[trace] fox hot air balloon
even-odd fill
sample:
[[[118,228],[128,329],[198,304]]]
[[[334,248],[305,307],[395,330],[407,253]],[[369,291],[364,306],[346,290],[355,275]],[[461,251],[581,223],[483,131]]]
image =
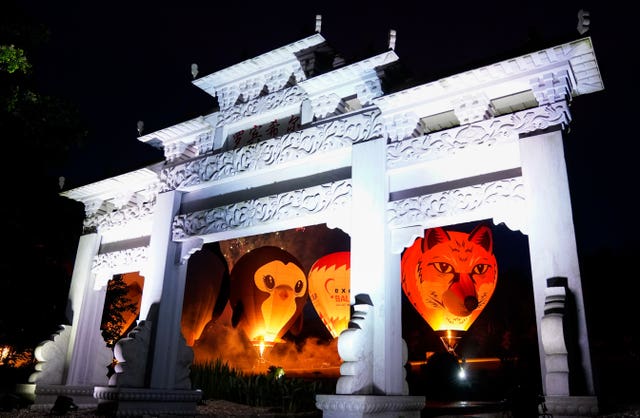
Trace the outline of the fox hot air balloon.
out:
[[[309,291],[309,296],[316,311],[333,338],[338,337],[341,332],[347,328],[350,317],[350,252],[346,251],[327,254],[316,261],[311,268],[308,275]]]
[[[286,251],[274,246],[264,246],[253,250],[243,255],[232,268],[231,277],[230,303],[232,310],[232,326],[241,328],[254,346],[258,347],[261,356],[265,348],[281,341],[284,334],[290,331],[295,335],[302,331],[302,311],[308,297],[306,276],[299,261],[292,255]]]
[[[492,296],[497,283],[498,273],[497,263],[493,251],[493,237],[491,229],[484,223],[475,227],[471,233],[448,231],[438,227],[426,230],[423,237],[416,239],[413,245],[404,252],[401,263],[402,285],[403,290],[408,299],[433,330],[439,333],[448,351],[454,352],[460,333],[466,331],[480,314]]]

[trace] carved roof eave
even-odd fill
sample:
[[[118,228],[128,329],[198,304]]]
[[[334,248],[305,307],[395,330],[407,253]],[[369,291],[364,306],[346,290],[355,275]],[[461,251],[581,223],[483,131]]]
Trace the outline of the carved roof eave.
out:
[[[393,50],[389,50],[375,56],[334,70],[303,81],[298,84],[308,95],[314,97],[322,94],[328,91],[335,91],[348,86],[352,86],[356,83],[361,83],[369,79],[378,77],[376,68],[390,64],[398,60],[398,56]]]
[[[573,87],[571,94],[575,96],[604,90],[603,84],[590,37],[581,39],[472,70],[374,99],[373,103],[377,105],[386,116],[407,112],[418,112],[420,117],[438,114],[451,110],[451,101],[458,97],[481,92],[490,99],[500,98],[532,89],[532,80],[543,76],[547,73],[565,70],[569,73]]]
[[[100,181],[59,193],[62,196],[82,203],[86,206],[88,202],[99,201],[105,201],[117,198],[124,193],[148,192],[159,188],[159,179],[158,172],[159,168],[148,167]]]
[[[244,78],[268,71],[274,67],[284,65],[297,60],[296,54],[304,50],[321,44],[325,42],[324,37],[318,33],[284,46],[213,73],[195,80],[192,83],[210,95],[215,97],[219,88],[225,85],[236,82]]]
[[[215,128],[201,116],[191,120],[174,125],[137,138],[140,141],[157,147],[158,140],[162,145],[162,147],[166,147],[166,145],[176,142],[192,143],[199,134],[212,131]]]

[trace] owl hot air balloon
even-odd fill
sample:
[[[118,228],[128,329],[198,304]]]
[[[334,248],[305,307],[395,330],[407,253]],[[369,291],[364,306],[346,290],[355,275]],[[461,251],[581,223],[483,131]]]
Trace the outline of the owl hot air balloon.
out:
[[[470,233],[447,231],[441,228],[426,229],[424,236],[416,239],[413,245],[403,253],[401,266],[403,291],[411,303],[434,331],[438,332],[447,350],[453,353],[461,332],[466,332],[485,307],[493,294],[497,283],[498,271],[496,259],[493,253],[493,238],[491,229],[485,224],[480,224]]]
[[[347,328],[350,317],[350,252],[346,251],[327,254],[316,261],[311,268],[308,275],[309,291],[309,296],[316,311],[333,338],[338,337],[341,332]]]
[[[302,311],[308,297],[307,288],[307,279],[299,261],[292,255],[286,251],[274,246],[265,246],[253,250],[243,255],[236,263],[231,272],[230,304],[233,311],[232,318],[232,326],[241,328],[254,346],[258,347],[261,358],[265,348],[282,341],[282,336],[289,331],[296,335],[302,328]]]

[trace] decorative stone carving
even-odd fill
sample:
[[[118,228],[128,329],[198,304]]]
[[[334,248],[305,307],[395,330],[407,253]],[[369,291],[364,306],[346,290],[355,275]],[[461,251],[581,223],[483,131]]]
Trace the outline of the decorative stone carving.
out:
[[[461,125],[464,125],[492,118],[495,114],[495,108],[488,97],[483,93],[478,93],[474,94],[469,94],[458,97],[452,101],[454,112]]]
[[[373,99],[382,96],[383,92],[379,78],[375,78],[366,81],[363,83],[356,86],[357,97],[360,102],[363,106],[370,105]]]
[[[566,291],[565,285],[549,285],[545,290],[545,313],[541,321],[541,339],[544,350],[546,371],[545,379],[546,387],[546,393],[550,395],[562,396],[566,396],[570,395],[569,381],[569,375],[568,352],[564,337],[565,333],[564,326]]]
[[[148,321],[140,321],[136,327],[126,337],[119,340],[114,347],[114,356],[117,362],[114,368],[115,372],[111,377],[109,383],[110,386],[141,388],[145,386],[145,375],[149,349],[151,338],[151,323]]]
[[[107,285],[108,281],[116,274],[120,274],[128,272],[137,271],[142,272],[146,266],[148,258],[148,247],[140,247],[100,254],[95,257],[92,266],[92,272],[97,276],[93,288],[97,290]]]
[[[38,385],[58,385],[63,383],[66,354],[68,350],[69,341],[72,327],[69,325],[61,325],[59,330],[53,334],[50,340],[41,343],[34,349],[34,355],[37,362],[35,366],[35,372],[31,374],[28,380],[31,383],[35,383]]]
[[[336,394],[373,394],[373,307],[367,295],[357,295],[348,328],[342,332],[338,338],[338,351],[343,362],[340,367],[340,375],[336,387]]]
[[[508,115],[445,130],[418,137],[390,143],[387,147],[387,167],[392,168],[413,162],[431,160],[455,155],[458,150],[479,146],[489,147],[497,144],[516,141],[520,135],[558,125],[563,128],[569,124],[570,116],[567,104],[563,101],[544,106],[525,110]]]
[[[272,222],[339,210],[343,210],[350,204],[351,196],[351,180],[344,180],[299,190],[224,206],[208,210],[177,216],[173,224],[173,240],[178,241],[196,235],[203,235]]]
[[[334,93],[331,93],[311,98],[311,103],[313,115],[318,119],[322,119],[328,116],[335,115],[343,112],[344,108],[344,104],[341,97]]]
[[[180,246],[180,258],[178,263],[183,265],[187,264],[188,260],[192,254],[202,249],[203,244],[204,242],[202,238],[197,237],[191,238],[182,242]]]
[[[186,344],[185,338],[180,333],[179,340],[178,353],[176,367],[175,383],[174,388],[179,389],[190,390],[192,387],[192,383],[190,377],[190,367],[194,359],[194,353],[192,348]]]
[[[419,122],[419,118],[414,112],[406,112],[393,115],[391,118],[385,118],[384,129],[390,141],[398,141],[415,136],[419,133],[418,126]]]
[[[316,395],[316,404],[317,408],[323,411],[322,416],[326,418],[344,418],[389,417],[419,418],[425,405],[425,396],[398,396],[388,395],[382,396],[360,395]]]
[[[560,101],[564,101],[571,102],[573,91],[573,84],[570,73],[566,68],[558,71],[545,73],[542,76],[536,77],[530,80],[531,88],[536,99],[539,105],[544,105],[554,103]]]
[[[475,219],[490,218],[496,216],[507,223],[511,230],[526,231],[526,220],[522,214],[526,213],[524,205],[525,199],[523,182],[521,177],[486,183],[390,202],[387,211],[388,225],[393,228],[401,228],[406,226],[421,225],[426,228],[431,218],[451,219],[462,213],[476,212]]]
[[[248,117],[258,114],[263,114],[269,111],[293,104],[302,102],[306,97],[306,93],[296,86],[273,92],[265,96],[258,97],[245,103],[240,103],[223,110],[219,114],[217,123],[217,127],[234,123]]]
[[[146,220],[152,216],[155,205],[155,197],[158,193],[153,193],[153,201],[149,201],[142,203],[131,204],[116,211],[111,211],[101,214],[94,213],[94,215],[85,217],[84,224],[84,228],[97,230],[103,232],[106,230],[126,225],[132,222],[138,222]]]
[[[255,171],[291,161],[299,160],[321,152],[326,152],[349,146],[354,143],[382,135],[383,128],[379,119],[380,111],[371,108],[346,118],[336,119],[312,126],[306,129],[246,146],[242,148],[215,155],[208,156],[164,169],[160,174],[163,192],[187,187],[211,181],[226,179],[236,175],[250,171]]]

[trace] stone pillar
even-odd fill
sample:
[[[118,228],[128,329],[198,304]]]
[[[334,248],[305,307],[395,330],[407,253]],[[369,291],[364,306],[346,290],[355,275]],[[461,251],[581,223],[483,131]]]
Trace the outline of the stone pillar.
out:
[[[51,341],[44,342],[36,349],[38,360],[37,371],[30,377],[30,381],[35,383],[35,397],[33,409],[40,410],[50,410],[58,396],[70,396],[78,406],[94,406],[96,402],[93,397],[93,386],[107,383],[107,367],[110,363],[112,356],[100,334],[100,319],[104,302],[104,292],[94,292],[92,266],[100,245],[100,236],[95,233],[80,236],[70,287],[66,316],[71,325],[64,326],[64,330],[53,337]],[[97,325],[95,319],[98,314]]]
[[[529,224],[529,243],[539,347],[539,352],[542,375],[546,376],[547,371],[544,348],[542,341],[541,322],[544,315],[546,280],[551,277],[566,277],[568,288],[575,300],[576,312],[577,340],[575,344],[579,349],[580,361],[575,369],[570,371],[576,384],[571,389],[571,397],[586,395],[586,408],[591,410],[595,401],[589,344],[575,236],[567,173],[561,131],[557,130],[525,137],[520,139],[520,147],[522,166],[522,175],[524,180]],[[549,397],[564,396],[564,389],[550,385],[543,378],[543,390],[547,400],[547,406],[553,403]],[[565,397],[567,404],[573,401]]]
[[[123,363],[122,367],[116,366],[116,377],[111,387],[96,387],[95,395],[100,401],[100,413],[125,415],[170,414],[195,414],[197,401],[201,398],[201,392],[192,390],[189,375],[189,367],[193,359],[193,352],[181,335],[181,315],[188,256],[202,246],[202,240],[190,240],[185,244],[172,241],[172,226],[174,217],[178,214],[181,201],[181,192],[171,191],[158,195],[152,224],[147,271],[141,302],[140,321],[130,336],[119,341],[115,349],[117,359]]]
[[[407,359],[406,345],[402,339],[400,261],[398,254],[392,254],[390,232],[386,220],[386,210],[389,196],[386,169],[386,137],[354,144],[352,152],[352,205],[351,244],[351,267],[350,280],[352,303],[358,314],[350,328],[338,337],[338,344],[343,350],[348,349],[350,354],[345,369],[341,368],[341,375],[336,395],[317,395],[316,404],[325,417],[419,417],[425,403],[425,398],[421,396],[408,396],[408,388],[404,366]],[[355,297],[368,299],[366,305]],[[348,343],[341,342],[342,336],[349,339]]]

